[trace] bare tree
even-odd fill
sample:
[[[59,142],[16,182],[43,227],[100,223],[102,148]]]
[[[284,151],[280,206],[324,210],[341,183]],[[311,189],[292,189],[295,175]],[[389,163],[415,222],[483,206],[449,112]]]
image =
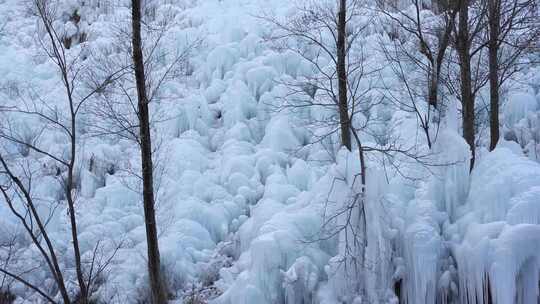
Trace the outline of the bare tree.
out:
[[[336,45],[337,53],[337,58],[336,69],[338,81],[338,104],[340,116],[340,121],[342,144],[350,151],[352,150],[350,133],[351,125],[349,117],[348,95],[347,88],[348,83],[347,76],[347,69],[346,65],[347,55],[347,0],[339,0],[339,9],[337,19],[337,27],[336,25],[337,37]]]
[[[166,287],[162,280],[164,279],[161,273],[161,267],[158,240],[157,228],[155,211],[152,151],[150,128],[150,119],[148,107],[148,100],[144,61],[143,57],[141,31],[141,0],[132,0],[132,40],[134,71],[136,80],[137,96],[137,100],[140,138],[140,146],[142,166],[143,192],[143,199],[147,242],[148,258],[148,268],[152,298],[152,303],[161,304],[167,303],[167,296]]]
[[[470,170],[474,167],[476,156],[476,136],[477,126],[475,105],[476,97],[480,89],[484,87],[487,83],[487,74],[482,64],[485,57],[483,53],[485,46],[480,39],[483,30],[486,24],[486,8],[476,1],[464,0],[458,0],[456,4],[456,9],[458,13],[457,24],[453,31],[454,32],[453,39],[455,50],[457,54],[459,67],[459,73],[458,80],[448,82],[451,91],[455,92],[462,105],[462,121],[463,137],[469,146],[471,151]]]
[[[392,136],[392,125],[386,116],[378,114],[377,110],[387,106],[376,85],[381,67],[373,63],[364,46],[363,36],[367,36],[370,24],[373,20],[369,10],[359,1],[306,1],[298,4],[293,16],[283,20],[267,15],[261,18],[277,28],[268,39],[277,49],[291,51],[301,57],[313,70],[312,74],[297,76],[293,79],[286,76],[278,81],[287,88],[287,92],[275,109],[279,110],[302,111],[307,108],[318,113],[328,113],[328,115],[317,114],[306,119],[306,123],[313,132],[314,143],[321,143],[339,132],[341,141],[340,145],[347,148],[343,133],[350,133],[351,151],[358,154],[358,158],[354,157],[355,164],[359,172],[349,181],[349,177],[337,178],[335,182],[341,182],[346,185],[346,189],[340,188],[340,193],[347,191],[346,200],[335,202],[338,206],[325,217],[323,226],[316,240],[338,237],[343,245],[340,249],[341,262],[346,270],[351,294],[367,295],[365,280],[371,267],[366,255],[368,229],[366,220],[368,217],[366,205],[379,202],[366,202],[366,188],[369,156],[373,162],[381,161],[395,168],[399,172],[396,155],[402,155],[420,162],[423,155],[418,155],[412,147],[408,147],[398,138]],[[347,107],[342,105],[345,98]],[[348,126],[349,130],[344,130],[344,126]],[[344,32],[341,25],[345,24]]]
[[[498,61],[500,28],[501,8],[501,1],[497,0],[488,1],[488,16],[489,40],[488,44],[489,54],[489,71],[490,93],[490,151],[496,147],[499,137],[499,105],[500,101],[499,90]]]
[[[1,174],[7,177],[9,183],[0,186],[0,191],[5,202],[11,211],[20,221],[29,237],[30,237],[33,243],[38,249],[46,263],[51,273],[63,300],[63,303],[71,303],[68,291],[67,291],[62,270],[59,265],[57,253],[50,239],[43,220],[37,211],[36,205],[28,189],[31,184],[30,179],[27,183],[28,187],[22,182],[20,178],[13,173],[7,163],[3,155],[0,155],[0,162],[2,166]],[[24,279],[19,275],[11,272],[5,267],[1,267],[0,272],[21,283],[27,287],[41,295],[45,300],[51,303],[56,303],[52,297],[38,287]],[[15,200],[19,198],[25,199],[22,203],[28,209],[23,213],[19,211]],[[41,241],[41,237],[44,240],[45,244]],[[35,229],[34,222],[37,227]]]
[[[367,167],[365,156],[366,147],[362,145],[360,131],[367,135],[374,118],[368,114],[372,108],[380,104],[380,100],[369,96],[372,91],[372,84],[368,76],[376,75],[377,70],[366,67],[363,49],[360,41],[361,35],[369,23],[360,23],[359,17],[367,16],[367,12],[362,10],[362,2],[353,0],[332,1],[308,1],[297,5],[296,15],[284,21],[269,15],[261,17],[278,29],[270,39],[279,48],[294,52],[310,64],[314,71],[313,75],[306,75],[290,81],[284,81],[290,92],[285,96],[279,109],[301,110],[305,108],[310,108],[330,112],[329,116],[318,119],[310,118],[308,122],[314,130],[325,130],[315,138],[315,143],[322,142],[339,132],[341,146],[353,151],[353,140],[356,145],[361,171],[359,180],[361,185],[355,184],[351,202],[346,203],[348,207],[336,217],[347,216],[354,218],[344,228],[330,234],[335,236],[342,232],[353,232],[353,240],[347,244],[345,264],[363,269],[366,225],[364,207],[364,199]],[[363,295],[362,286],[355,283],[362,281],[350,278],[355,281],[353,288]],[[353,123],[358,116],[357,124]],[[356,276],[361,276],[361,270]]]
[[[487,38],[490,96],[490,150],[495,149],[499,139],[500,133],[499,112],[501,88],[505,81],[524,66],[519,61],[537,45],[540,34],[540,25],[537,8],[538,4],[536,0],[521,1],[497,0],[483,0],[483,5],[487,7],[487,16],[488,20],[487,33]]]
[[[402,9],[391,2],[378,2],[379,10],[393,22],[398,28],[416,39],[418,47],[415,51],[417,51],[427,59],[427,65],[421,61],[409,50],[401,48],[401,52],[407,57],[418,67],[426,72],[428,80],[427,82],[426,99],[430,106],[437,108],[438,102],[439,87],[442,67],[448,49],[457,11],[452,5],[453,1],[446,3],[436,1],[432,3],[432,7],[427,7],[424,2],[416,0],[411,0],[412,8]],[[433,25],[425,21],[426,10],[430,10],[439,20]],[[399,41],[399,36],[394,39]]]
[[[463,132],[463,136],[470,147],[471,151],[471,171],[474,165],[475,155],[475,130],[474,126],[475,114],[474,107],[475,101],[472,89],[471,68],[471,34],[469,31],[469,0],[458,0],[459,16],[459,26],[456,35],[456,49],[459,57],[460,69],[460,81],[462,110]]]
[[[361,58],[352,58],[350,54],[353,46],[366,25],[358,26],[352,24],[353,20],[357,18],[361,7],[360,1],[354,0],[339,0],[337,6],[327,1],[308,1],[297,6],[297,14],[289,20],[281,20],[269,15],[260,17],[278,28],[278,33],[269,38],[276,42],[284,42],[278,47],[284,49],[291,50],[313,65],[319,76],[315,76],[300,85],[295,93],[303,91],[312,97],[318,92],[322,92],[331,103],[323,105],[319,101],[319,105],[326,107],[335,107],[339,118],[338,123],[342,146],[352,151],[352,139],[351,135],[352,123],[351,117],[355,109],[352,101],[360,97],[365,91],[360,91],[359,82],[363,73],[367,73],[361,64]],[[290,38],[301,43],[299,45],[291,45],[286,42]],[[305,47],[312,46],[316,49],[315,54],[311,54]],[[322,63],[324,58],[329,59],[332,67],[327,66]],[[348,79],[354,74],[353,79]]]
[[[476,124],[475,100],[480,89],[489,84],[490,88],[490,128],[491,132],[490,149],[494,149],[499,138],[499,118],[500,90],[505,81],[524,66],[520,61],[525,53],[529,52],[538,40],[538,25],[537,6],[534,1],[506,1],[502,0],[484,1],[457,0],[458,23],[454,31],[454,40],[459,66],[459,77],[458,84],[450,82],[451,91],[458,92],[462,107],[463,136],[471,148],[471,171],[474,166],[476,145]]]
[[[147,244],[149,290],[152,303],[167,303],[169,285],[164,274],[159,251],[156,206],[159,196],[160,178],[159,157],[155,156],[159,153],[161,143],[159,134],[153,132],[158,124],[171,118],[161,111],[157,105],[166,98],[161,93],[162,86],[173,81],[180,81],[185,74],[188,67],[188,58],[193,48],[197,47],[201,41],[197,38],[189,39],[185,46],[171,52],[164,52],[162,42],[174,24],[174,16],[166,16],[155,21],[155,11],[141,4],[141,1],[131,1],[132,16],[129,29],[121,27],[116,29],[118,47],[119,53],[96,55],[97,70],[86,81],[94,86],[100,82],[94,80],[119,69],[126,69],[121,77],[99,95],[98,101],[89,108],[87,114],[92,117],[88,132],[94,136],[109,137],[115,140],[124,139],[135,143],[140,151],[141,161],[141,168],[118,168],[131,177],[135,177],[136,185],[132,185],[129,178],[124,181],[126,187],[141,194],[144,209]]]
[[[54,3],[48,0],[32,0],[31,8],[40,22],[45,37],[38,36],[38,41],[49,60],[54,63],[59,74],[66,104],[63,111],[33,92],[30,97],[19,94],[19,104],[2,110],[28,117],[35,117],[46,125],[34,138],[27,139],[19,137],[17,131],[11,126],[9,120],[4,121],[0,133],[0,137],[8,143],[15,144],[40,155],[56,165],[57,170],[55,174],[62,190],[66,204],[74,256],[75,270],[78,287],[77,302],[85,304],[90,300],[92,285],[95,281],[93,261],[90,272],[86,272],[79,245],[76,209],[77,191],[77,148],[79,143],[78,130],[78,116],[86,103],[98,92],[114,81],[115,75],[110,75],[102,79],[96,88],[88,90],[81,85],[81,77],[87,67],[78,55],[69,54],[63,42],[64,37],[55,29],[56,9]],[[64,271],[60,266],[58,253],[47,231],[48,218],[44,218],[38,211],[39,199],[33,195],[33,171],[25,166],[26,160],[14,157],[5,150],[0,153],[0,174],[3,179],[0,191],[8,208],[18,220],[41,255],[49,270],[59,291],[63,303],[72,303],[73,300],[68,290]],[[55,132],[59,130],[65,137],[68,144],[68,152],[64,155],[57,155],[49,151],[47,147],[40,146],[38,138],[49,128]],[[20,275],[5,268],[0,268],[1,272],[39,294],[48,302],[56,303],[52,296]],[[52,208],[51,213],[57,208]]]
[[[456,11],[454,7],[438,2],[432,3],[432,7],[427,7],[423,2],[412,0],[410,6],[402,8],[395,3],[382,1],[378,2],[378,8],[384,17],[382,23],[390,21],[391,29],[388,33],[392,41],[390,48],[387,40],[381,41],[380,47],[392,70],[404,87],[405,99],[409,99],[410,103],[404,102],[401,95],[390,87],[386,86],[387,97],[395,103],[402,109],[416,114],[421,128],[425,135],[428,147],[431,148],[433,140],[430,130],[433,111],[442,111],[440,96],[440,84],[445,81],[440,76],[450,43],[451,34],[455,21]],[[404,66],[412,66],[426,75],[419,78],[417,73],[412,73]],[[418,104],[418,100],[423,100],[427,106],[427,111],[423,104]]]

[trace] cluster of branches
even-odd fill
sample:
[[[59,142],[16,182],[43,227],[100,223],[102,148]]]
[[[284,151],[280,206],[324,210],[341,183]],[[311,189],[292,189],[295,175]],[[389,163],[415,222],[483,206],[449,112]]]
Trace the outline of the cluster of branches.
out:
[[[415,113],[417,117],[419,124],[425,135],[427,144],[430,150],[435,139],[430,131],[433,118],[432,113],[440,114],[444,97],[440,93],[440,84],[446,80],[441,75],[447,51],[450,45],[452,29],[455,22],[456,11],[447,9],[442,5],[436,5],[430,15],[422,9],[420,1],[413,0],[412,8],[401,10],[395,2],[379,1],[377,11],[382,12],[383,22],[388,22],[390,29],[389,34],[390,40],[381,40],[380,48],[399,83],[403,85],[405,93],[405,98],[401,95],[394,93],[391,86],[385,86],[385,97],[398,105],[400,109]],[[411,71],[406,68],[410,65],[414,66],[419,72],[411,76]],[[437,22],[426,22],[426,14],[435,19]],[[414,37],[412,42],[401,36]],[[439,120],[439,115],[434,118]],[[395,89],[401,91],[402,88]]]
[[[46,126],[31,138],[21,137],[17,129],[11,126],[9,118],[5,120],[0,131],[0,137],[9,143],[18,145],[25,151],[35,153],[56,166],[55,178],[63,192],[61,199],[66,202],[78,290],[76,297],[80,303],[88,303],[97,279],[113,257],[104,259],[97,257],[100,248],[99,243],[95,246],[94,255],[87,261],[82,258],[79,242],[76,207],[77,195],[77,178],[76,174],[78,149],[78,116],[85,105],[95,95],[118,77],[119,72],[101,79],[95,88],[82,88],[80,81],[86,67],[78,55],[68,54],[63,42],[63,38],[54,25],[56,12],[56,8],[49,0],[32,0],[31,10],[39,20],[43,35],[39,35],[38,42],[49,60],[54,63],[60,77],[66,103],[61,111],[50,102],[33,93],[31,99],[26,99],[24,93],[18,93],[19,104],[3,110],[8,112],[43,121]],[[50,205],[51,212],[47,218],[38,211],[41,199],[34,195],[33,183],[36,172],[29,163],[4,149],[0,154],[0,174],[2,178],[0,189],[4,203],[16,218],[39,253],[54,281],[62,302],[71,304],[74,300],[68,290],[65,272],[62,268],[58,250],[47,229],[47,223],[56,208]],[[59,155],[40,145],[39,137],[47,132],[49,128],[63,135],[67,143],[67,152]],[[52,294],[48,294],[46,290],[5,267],[0,267],[0,272],[31,289],[43,297],[48,302],[57,303]]]
[[[471,171],[474,165],[477,142],[476,135],[478,122],[476,118],[478,110],[475,100],[482,88],[489,86],[490,151],[496,147],[500,134],[499,110],[503,85],[515,74],[531,63],[526,55],[538,50],[539,29],[538,4],[536,0],[515,1],[511,0],[446,0],[434,1],[428,6],[424,1],[413,0],[404,2],[379,1],[378,10],[391,21],[393,30],[389,32],[393,42],[391,46],[382,45],[383,52],[399,80],[405,87],[412,105],[412,111],[417,113],[421,126],[424,129],[430,149],[432,142],[429,131],[430,119],[430,108],[441,108],[439,96],[446,96],[441,84],[461,102],[463,136],[471,148]],[[413,89],[414,78],[403,68],[404,61],[425,73],[425,85],[418,90]],[[418,102],[428,106],[427,115],[418,111]],[[413,46],[406,42],[413,38]],[[399,101],[390,94],[391,99]]]

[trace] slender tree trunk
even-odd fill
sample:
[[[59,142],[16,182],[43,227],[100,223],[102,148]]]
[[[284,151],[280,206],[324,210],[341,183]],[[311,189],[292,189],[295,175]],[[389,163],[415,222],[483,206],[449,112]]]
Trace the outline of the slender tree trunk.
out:
[[[436,109],[438,106],[438,97],[440,78],[441,71],[445,55],[450,42],[450,38],[452,30],[454,25],[455,17],[455,9],[451,7],[451,11],[447,15],[448,20],[446,22],[443,30],[438,35],[438,42],[439,40],[438,50],[436,54],[436,58],[433,59],[432,66],[430,81],[428,100],[430,105]],[[442,3],[438,3],[439,4],[434,6],[438,7],[438,11],[442,10],[440,7]],[[448,7],[443,9],[449,9]]]
[[[72,88],[68,76],[68,72],[66,68],[62,68],[62,74],[70,109],[70,152],[71,154],[67,168],[68,170],[68,174],[66,184],[64,185],[66,197],[68,205],[70,224],[75,261],[76,272],[80,295],[79,296],[79,300],[80,304],[87,304],[89,295],[87,286],[84,277],[84,273],[81,260],[81,256],[78,235],[78,229],[75,211],[75,200],[72,193],[74,186],[74,174],[76,158],[76,131],[76,111],[72,93]]]
[[[422,126],[421,126],[425,134],[427,142],[428,148],[431,149],[432,147],[432,143],[431,136],[429,130],[429,118],[426,118],[426,123]]]
[[[346,10],[347,0],[340,0],[340,4],[338,16],[337,32],[338,36],[337,41],[337,64],[338,88],[338,100],[340,120],[341,136],[342,145],[346,147],[348,150],[352,150],[350,132],[351,124],[348,111],[347,77],[346,64]]]
[[[132,0],[132,36],[133,58],[138,98],[138,115],[140,127],[140,142],[142,165],[143,191],[143,199],[147,242],[148,260],[148,268],[152,300],[152,304],[163,304],[167,303],[167,297],[165,287],[161,273],[160,259],[154,201],[152,150],[151,142],[150,127],[148,104],[148,99],[146,88],[145,72],[142,49],[141,34],[141,13],[140,0]]]
[[[438,77],[439,77],[438,73],[438,69],[436,65],[438,63],[434,62],[433,61],[431,71],[429,71],[429,82],[428,89],[429,87],[428,97],[428,101],[429,105],[436,109],[437,108],[438,98]]]
[[[78,238],[78,231],[75,210],[75,201],[72,193],[74,180],[75,150],[75,135],[73,134],[71,139],[72,143],[71,153],[73,153],[70,161],[70,165],[68,169],[68,175],[67,182],[65,186],[66,195],[68,206],[71,229],[73,247],[74,251],[76,272],[80,291],[79,304],[88,304],[88,289],[84,277]],[[73,128],[71,132],[76,132]]]
[[[489,60],[489,72],[490,94],[490,151],[494,150],[498,142],[500,134],[499,127],[499,107],[500,97],[499,86],[500,88],[499,79],[499,64],[498,60],[500,27],[500,0],[488,0],[489,40],[488,44]]]
[[[475,156],[475,130],[474,126],[475,118],[474,105],[475,101],[472,91],[471,64],[470,48],[469,21],[469,0],[459,0],[459,20],[457,40],[457,50],[460,66],[461,92],[462,113],[463,135],[471,150],[470,169],[474,168]]]

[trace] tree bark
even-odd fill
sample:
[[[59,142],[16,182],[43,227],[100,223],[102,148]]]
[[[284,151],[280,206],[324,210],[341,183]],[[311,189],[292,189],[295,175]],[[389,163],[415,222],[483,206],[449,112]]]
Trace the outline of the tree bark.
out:
[[[433,70],[429,71],[428,100],[429,105],[436,109],[438,104],[438,91],[439,75],[436,70],[437,69],[436,64],[436,62],[432,62],[432,69]]]
[[[74,108],[74,104],[70,101],[71,113],[72,111],[71,124],[71,155],[68,168],[68,175],[65,187],[66,196],[68,207],[71,230],[72,240],[74,252],[76,272],[80,291],[79,300],[80,304],[87,304],[89,299],[88,287],[85,281],[78,238],[78,229],[75,210],[75,200],[72,191],[74,187],[74,178],[76,147],[76,126]]]
[[[490,151],[494,150],[498,142],[500,136],[499,123],[499,112],[500,94],[499,89],[500,85],[499,80],[499,63],[498,59],[499,49],[500,21],[500,0],[488,0],[488,15],[489,39],[488,43],[489,63],[490,102]]]
[[[342,145],[346,147],[350,152],[352,148],[350,131],[351,125],[348,110],[347,78],[346,61],[346,10],[347,0],[340,0],[337,28],[337,65],[336,67],[338,79],[338,101],[340,121],[341,137]]]
[[[132,0],[132,37],[133,59],[138,99],[138,112],[140,137],[139,141],[141,153],[143,186],[143,199],[147,242],[148,266],[151,294],[151,302],[155,304],[163,304],[167,303],[167,295],[161,272],[160,258],[157,231],[153,183],[153,172],[152,151],[148,103],[148,96],[146,90],[146,85],[145,70],[143,58],[141,36],[141,0]]]
[[[470,171],[474,167],[475,157],[475,111],[474,107],[475,99],[472,91],[471,64],[470,43],[471,45],[469,27],[469,0],[459,0],[459,21],[457,37],[457,50],[460,66],[461,93],[462,113],[463,136],[470,147],[471,152],[470,167]]]
[[[438,106],[438,97],[440,77],[442,67],[447,48],[449,47],[451,33],[454,26],[455,18],[455,8],[450,8],[446,7],[441,9],[441,2],[434,6],[438,7],[437,11],[445,10],[447,20],[445,22],[444,28],[442,32],[438,36],[439,45],[436,53],[436,57],[432,59],[432,67],[430,80],[428,100],[430,105],[436,109]]]
[[[68,99],[70,110],[70,157],[67,168],[68,173],[66,183],[64,186],[68,208],[71,230],[72,239],[75,261],[76,273],[80,291],[79,300],[80,304],[87,304],[89,299],[88,287],[85,281],[78,237],[78,229],[75,210],[75,199],[72,192],[74,188],[74,177],[76,158],[77,137],[76,134],[77,130],[76,127],[76,107],[72,92],[73,92],[69,79],[67,67],[61,68],[64,85]]]

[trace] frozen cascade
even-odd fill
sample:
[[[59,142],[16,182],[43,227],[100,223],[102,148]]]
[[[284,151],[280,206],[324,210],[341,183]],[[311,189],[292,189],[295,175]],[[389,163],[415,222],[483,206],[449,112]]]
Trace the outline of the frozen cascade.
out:
[[[489,297],[496,304],[527,303],[535,302],[539,294],[537,281],[540,270],[538,265],[540,236],[538,222],[538,184],[540,180],[540,165],[504,148],[499,148],[482,159],[472,177],[471,192],[467,198],[468,203],[463,207],[464,215],[455,222],[449,231],[465,231],[463,239],[453,249],[458,269],[462,303],[487,303]]]
[[[267,40],[273,29],[256,17],[264,7],[282,16],[295,13],[291,0],[237,0],[152,0],[147,3],[156,21],[172,14],[176,18],[171,30],[163,38],[163,54],[172,53],[195,37],[205,40],[188,60],[189,72],[164,86],[165,101],[151,108],[165,118],[153,130],[158,138],[158,223],[163,266],[178,303],[194,288],[209,288],[216,292],[210,300],[216,304],[334,304],[338,303],[481,304],[535,304],[539,299],[540,249],[540,165],[522,156],[525,149],[532,160],[535,153],[540,95],[537,88],[510,92],[508,102],[502,107],[504,128],[519,135],[518,143],[502,140],[492,153],[480,148],[474,170],[469,174],[470,149],[461,136],[457,101],[450,96],[440,129],[431,128],[434,142],[429,161],[437,165],[427,169],[413,162],[403,163],[404,178],[390,167],[382,168],[378,155],[369,152],[365,206],[367,247],[346,248],[346,237],[363,225],[354,217],[352,226],[326,238],[348,220],[343,215],[333,218],[361,191],[357,175],[360,170],[357,151],[339,150],[337,133],[309,145],[319,136],[333,132],[327,125],[313,131],[306,123],[335,119],[335,111],[327,105],[277,110],[290,90],[285,83],[302,82],[302,88],[320,97],[309,81],[316,71],[310,61],[291,50],[276,48]],[[109,140],[87,136],[86,116],[81,123],[80,180],[79,238],[83,257],[90,258],[98,240],[109,253],[122,243],[95,295],[105,303],[132,303],[144,298],[146,290],[144,219],[136,179],[125,172],[138,170],[139,151],[129,140]],[[0,0],[0,29],[6,19],[6,30],[0,34],[0,98],[14,103],[11,85],[30,83],[47,100],[64,100],[53,67],[35,48],[35,19],[20,12],[26,12],[20,0]],[[123,26],[129,16],[129,1],[62,0],[59,9],[68,18],[57,28],[73,39],[86,32],[88,52],[122,59],[111,28]],[[372,109],[377,119],[385,118],[374,132],[398,134],[403,145],[418,147],[420,153],[427,152],[415,116],[406,111],[384,108],[386,100]],[[55,180],[57,167],[20,145],[5,149],[28,160],[29,169],[36,172],[35,195],[57,202],[63,195]],[[75,282],[65,213],[59,212],[47,223],[70,282]],[[388,38],[374,21],[363,41],[368,65],[381,66],[382,55],[376,51],[378,42]],[[17,250],[23,261],[39,269],[27,277],[49,289],[54,288],[50,274],[34,265],[40,255],[34,247],[26,245]],[[13,125],[25,140],[33,140],[41,131],[40,120],[24,120],[13,113]],[[57,133],[47,130],[39,140],[54,155],[65,155],[67,145]],[[20,229],[12,220],[2,216],[10,211],[0,203],[0,244],[4,236]],[[377,77],[359,85],[362,89],[382,79],[394,88],[399,81],[384,68]],[[353,269],[349,250],[366,258],[363,272]],[[32,302],[37,296],[18,285],[12,290]],[[83,21],[78,26],[68,19],[77,7]],[[48,216],[51,206],[40,203],[38,213]],[[360,126],[369,118],[359,112],[354,124]],[[364,143],[375,146],[382,144],[367,134]],[[382,96],[377,92],[364,97],[375,100]],[[309,95],[293,101],[310,102]],[[332,64],[329,58],[321,58],[321,64]],[[306,56],[315,52],[306,44]],[[359,206],[353,206],[350,212],[359,214]],[[81,44],[71,47],[75,52],[82,49]]]

